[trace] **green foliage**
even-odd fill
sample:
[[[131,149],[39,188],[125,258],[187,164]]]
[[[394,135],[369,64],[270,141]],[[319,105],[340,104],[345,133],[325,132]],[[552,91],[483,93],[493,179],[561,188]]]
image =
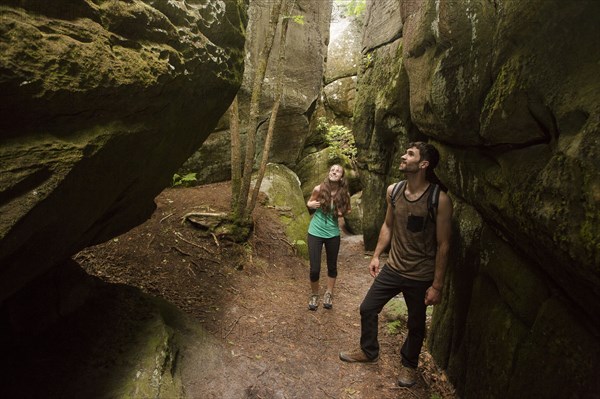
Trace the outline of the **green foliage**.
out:
[[[322,134],[331,151],[330,156],[331,159],[342,159],[347,158],[351,160],[355,159],[357,152],[354,137],[350,129],[342,125],[330,124],[326,118],[322,117],[318,119],[317,130],[320,134]]]
[[[363,67],[365,70],[369,68],[373,65],[374,60],[373,53],[370,52],[363,56]]]
[[[304,19],[304,15],[291,15],[287,16],[284,16],[284,19],[291,19],[291,20],[299,25],[304,25],[305,21]]]
[[[395,335],[400,334],[404,325],[404,322],[399,320],[394,320],[396,321],[389,322],[386,324],[387,330],[387,332],[391,335]]]
[[[182,176],[178,174],[174,174],[172,180],[172,185],[173,187],[182,186],[188,187],[192,185],[197,181],[196,174],[197,173],[189,173]]]
[[[383,310],[383,314],[386,321],[385,325],[388,333],[392,335],[399,334],[405,329],[408,316],[408,310],[404,298],[392,298],[385,306]],[[433,306],[428,306],[426,312],[427,316],[431,316],[433,310]]]
[[[357,18],[361,17],[364,15],[366,8],[366,0],[336,0],[336,3],[340,5],[344,10],[344,15]]]

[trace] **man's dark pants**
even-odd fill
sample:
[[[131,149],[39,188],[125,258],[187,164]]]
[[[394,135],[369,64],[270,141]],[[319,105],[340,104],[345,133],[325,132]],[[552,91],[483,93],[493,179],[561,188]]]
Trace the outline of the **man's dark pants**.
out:
[[[408,279],[402,276],[396,271],[386,264],[381,269],[360,306],[361,322],[361,337],[360,341],[361,347],[367,356],[372,359],[378,356],[379,352],[378,333],[378,315],[386,303],[395,296],[402,292],[408,311],[408,335],[401,349],[402,364],[407,367],[416,368],[425,335],[426,323],[426,306],[424,302],[426,290],[431,286],[432,281],[420,281]]]

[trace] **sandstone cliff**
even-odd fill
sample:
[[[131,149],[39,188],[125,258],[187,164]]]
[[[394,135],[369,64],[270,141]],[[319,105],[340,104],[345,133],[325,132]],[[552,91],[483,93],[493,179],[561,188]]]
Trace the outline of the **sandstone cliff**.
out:
[[[370,2],[363,44],[364,48],[354,126],[363,178],[363,203],[382,205],[364,209],[365,244],[374,247],[384,211],[382,200],[387,184],[398,179],[398,160],[408,141],[425,137],[437,144],[443,154],[437,173],[454,199],[456,208],[453,252],[444,292],[445,303],[436,310],[433,330],[428,341],[440,363],[447,369],[462,397],[589,397],[600,392],[594,370],[600,365],[598,343],[600,319],[600,148],[598,140],[600,121],[600,79],[598,73],[600,41],[597,31],[600,3],[593,1],[476,2],[402,1]]]
[[[302,23],[290,22],[287,35],[286,51],[284,63],[284,92],[277,118],[269,162],[282,164],[293,168],[298,161],[308,134],[308,126],[321,89],[329,35],[329,25],[331,14],[331,1],[298,0],[291,15],[304,18]],[[204,183],[228,180],[230,176],[231,157],[228,124],[228,117],[224,117],[207,141],[182,167],[181,173],[197,173],[198,183]],[[251,1],[248,13],[249,17],[246,47],[246,66],[243,84],[239,93],[240,115],[241,122],[240,131],[244,141],[248,115],[252,84],[255,73],[255,65],[265,37],[270,16],[270,2]],[[274,96],[279,36],[278,28],[267,71],[261,102],[260,119],[257,140],[257,155],[255,159],[260,160],[263,143],[266,133]]]
[[[108,239],[128,230],[148,218],[154,208],[153,198],[170,182],[172,174],[207,137],[229,105],[242,82],[246,12],[244,2],[232,1],[209,2],[153,0],[112,1],[90,0],[44,2],[13,0],[0,5],[0,189],[0,301],[21,288],[31,279],[85,247]]]

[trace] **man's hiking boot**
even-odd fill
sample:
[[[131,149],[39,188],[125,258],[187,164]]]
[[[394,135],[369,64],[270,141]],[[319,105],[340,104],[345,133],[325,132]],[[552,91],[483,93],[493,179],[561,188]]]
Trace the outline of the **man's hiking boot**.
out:
[[[333,295],[331,292],[327,291],[324,295],[323,303],[323,307],[326,309],[332,309],[333,303]]]
[[[316,311],[318,307],[319,294],[312,294],[309,299],[309,303],[308,308],[309,310]]]
[[[398,385],[401,387],[412,387],[416,382],[416,369],[410,368],[405,366],[401,366],[399,374]]]
[[[353,351],[341,352],[340,351],[339,356],[340,360],[347,362],[372,363],[376,363],[378,361],[378,357],[373,359],[369,359],[362,349],[359,348]]]

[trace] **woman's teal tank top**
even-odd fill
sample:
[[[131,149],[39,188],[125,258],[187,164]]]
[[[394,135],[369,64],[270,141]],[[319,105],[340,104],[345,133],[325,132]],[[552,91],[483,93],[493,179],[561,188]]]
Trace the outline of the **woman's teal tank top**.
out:
[[[333,212],[325,215],[319,207],[313,215],[308,228],[308,233],[314,236],[322,238],[330,238],[335,237],[340,235],[340,232],[338,223],[338,219]]]

